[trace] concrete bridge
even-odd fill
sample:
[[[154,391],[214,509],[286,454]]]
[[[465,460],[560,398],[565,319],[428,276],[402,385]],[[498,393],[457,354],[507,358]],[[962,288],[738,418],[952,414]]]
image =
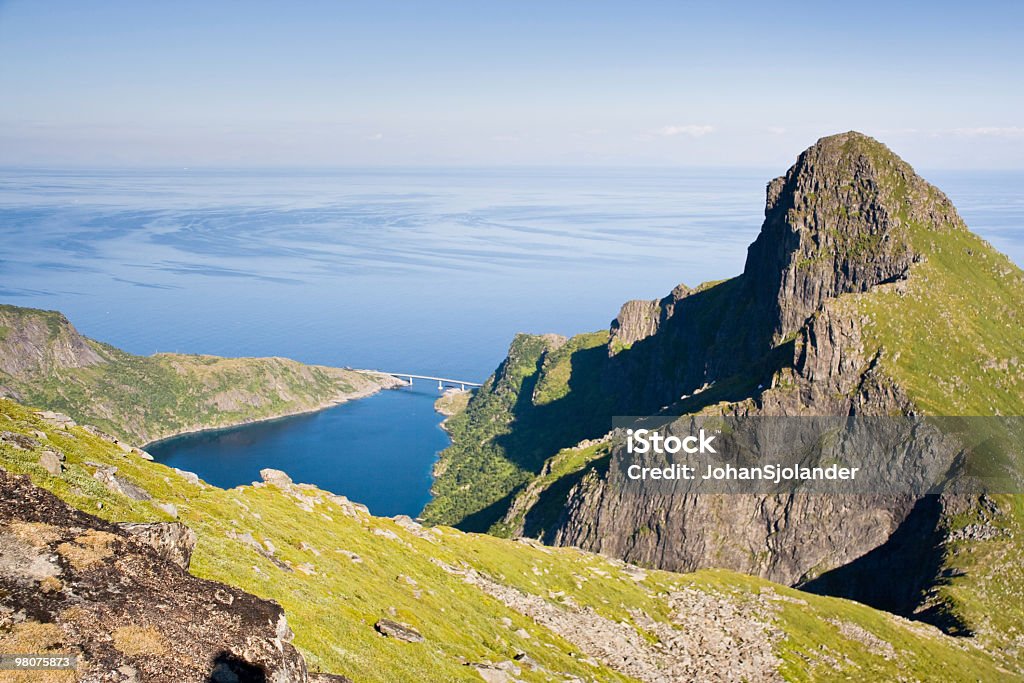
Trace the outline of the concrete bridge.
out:
[[[453,387],[457,386],[464,391],[468,387],[481,387],[483,384],[462,380],[439,377],[405,373],[382,372],[381,374],[386,374],[400,379],[407,380],[408,385],[412,385],[414,380],[418,379],[438,382],[438,390],[442,392],[446,385]]]

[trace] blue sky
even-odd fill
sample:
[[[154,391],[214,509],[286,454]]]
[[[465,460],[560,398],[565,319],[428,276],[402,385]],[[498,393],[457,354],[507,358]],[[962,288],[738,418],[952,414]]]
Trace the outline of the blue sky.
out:
[[[875,135],[918,166],[934,168],[1024,168],[1024,50],[1020,48],[1024,3],[766,2],[422,2],[65,2],[0,0],[0,164],[59,166],[337,166],[371,164],[716,165],[779,166],[823,134],[854,128]]]

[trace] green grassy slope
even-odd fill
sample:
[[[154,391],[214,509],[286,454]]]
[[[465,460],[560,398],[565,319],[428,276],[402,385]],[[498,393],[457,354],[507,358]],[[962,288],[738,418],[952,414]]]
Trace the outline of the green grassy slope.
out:
[[[66,413],[80,422],[92,424],[134,444],[139,445],[187,431],[224,426],[318,409],[342,400],[361,396],[396,382],[391,378],[340,369],[306,365],[283,358],[247,358],[231,359],[200,355],[162,354],[147,357],[137,356],[81,336],[60,313],[0,305],[0,323],[8,331],[0,343],[0,352],[7,361],[0,365],[0,387],[23,402]]]
[[[706,604],[725,605],[717,618],[726,619],[749,604],[760,605],[778,670],[787,680],[902,680],[1001,681],[1018,679],[984,653],[936,631],[848,601],[805,594],[761,580],[716,570],[680,575],[657,571],[638,573],[614,561],[572,549],[547,548],[444,528],[420,529],[366,514],[312,486],[277,487],[266,485],[225,490],[190,482],[173,470],[126,453],[81,428],[58,430],[14,402],[0,399],[0,430],[34,436],[40,445],[25,451],[0,441],[0,466],[24,474],[79,508],[113,521],[160,521],[171,517],[158,503],[175,505],[180,519],[199,534],[191,570],[199,576],[226,582],[280,602],[312,669],[343,673],[360,682],[410,680],[464,681],[481,680],[470,663],[503,662],[523,652],[543,668],[523,668],[519,677],[523,681],[561,680],[566,675],[594,681],[630,680],[551,625],[531,618],[446,569],[473,570],[508,589],[579,622],[597,618],[648,645],[713,632],[715,624],[705,612]],[[141,502],[109,490],[92,475],[97,465],[118,467],[117,474],[146,489],[155,499]],[[403,643],[377,635],[372,625],[383,616],[415,626],[426,639],[421,643]],[[66,469],[60,477],[50,476],[37,462],[47,446],[66,454]]]
[[[607,429],[605,416],[598,407],[606,400],[596,386],[574,386],[574,377],[598,378],[607,354],[608,332],[578,335],[568,340],[550,335],[518,334],[512,343],[506,360],[469,402],[465,409],[447,420],[446,429],[452,437],[452,445],[442,453],[435,470],[434,497],[422,514],[431,523],[450,524],[471,531],[487,531],[502,517],[515,490],[538,474],[548,456],[559,449],[574,444],[592,432],[603,434]]]
[[[924,413],[934,415],[1024,415],[1024,272],[986,242],[969,231],[955,215],[942,231],[928,230],[907,210],[900,217],[908,223],[914,250],[924,255],[901,291],[893,288],[847,297],[864,318],[867,347],[884,349],[879,362],[884,372],[895,379]],[[995,511],[973,509],[946,520],[956,540],[947,544],[943,567],[950,580],[937,588],[932,600],[944,602],[988,647],[1005,652],[1024,663],[1024,495],[994,495]],[[981,525],[998,530],[986,538],[962,539],[963,531]]]

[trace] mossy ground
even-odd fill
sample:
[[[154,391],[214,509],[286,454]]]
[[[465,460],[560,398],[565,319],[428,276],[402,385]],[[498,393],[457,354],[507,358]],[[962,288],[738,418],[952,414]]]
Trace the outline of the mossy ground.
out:
[[[985,654],[955,640],[848,601],[809,595],[754,578],[716,570],[684,575],[650,570],[642,581],[630,577],[619,563],[574,549],[542,547],[440,527],[414,534],[393,520],[352,513],[312,486],[286,492],[267,485],[226,490],[190,483],[171,469],[130,455],[82,429],[56,430],[13,401],[0,400],[0,429],[22,433],[45,432],[43,443],[65,452],[67,469],[61,477],[50,476],[38,463],[38,453],[0,444],[0,464],[10,471],[29,474],[33,480],[79,508],[113,521],[154,521],[171,519],[156,503],[174,503],[181,517],[199,536],[191,571],[202,577],[226,582],[283,604],[295,634],[295,644],[306,654],[312,669],[344,673],[359,681],[479,681],[477,673],[462,662],[504,661],[523,651],[547,670],[588,680],[629,680],[601,664],[593,665],[576,646],[444,570],[438,563],[477,570],[499,582],[562,606],[571,600],[614,621],[634,624],[637,609],[659,622],[670,619],[665,594],[683,585],[735,596],[737,600],[765,591],[801,602],[780,600],[775,622],[785,635],[777,646],[784,676],[792,680],[1013,680],[1013,674],[997,668]],[[112,465],[155,497],[153,501],[136,501],[108,490],[92,476],[93,464]],[[402,643],[377,635],[372,624],[384,616],[415,626],[426,637],[423,643]],[[888,659],[860,640],[843,635],[834,623],[850,622],[893,645],[895,657]],[[246,534],[275,548],[274,557],[295,570],[285,571],[239,537]],[[523,668],[522,680],[547,681],[546,675]],[[520,627],[531,635],[528,639],[514,634]],[[303,573],[302,565],[310,565],[315,574]]]

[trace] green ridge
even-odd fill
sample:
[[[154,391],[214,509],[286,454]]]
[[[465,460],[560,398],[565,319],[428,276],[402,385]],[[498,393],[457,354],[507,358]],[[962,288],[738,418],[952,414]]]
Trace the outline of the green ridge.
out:
[[[221,427],[314,410],[394,384],[391,378],[348,370],[306,365],[284,358],[224,358],[205,355],[165,354],[138,356],[81,336],[61,314],[0,304],[0,323],[7,332],[0,338],[0,351],[10,362],[0,363],[0,396],[6,393],[27,403],[62,412],[81,422],[92,424],[133,444],[139,445],[189,431]],[[39,363],[17,362],[17,358],[31,359],[40,356]]]

